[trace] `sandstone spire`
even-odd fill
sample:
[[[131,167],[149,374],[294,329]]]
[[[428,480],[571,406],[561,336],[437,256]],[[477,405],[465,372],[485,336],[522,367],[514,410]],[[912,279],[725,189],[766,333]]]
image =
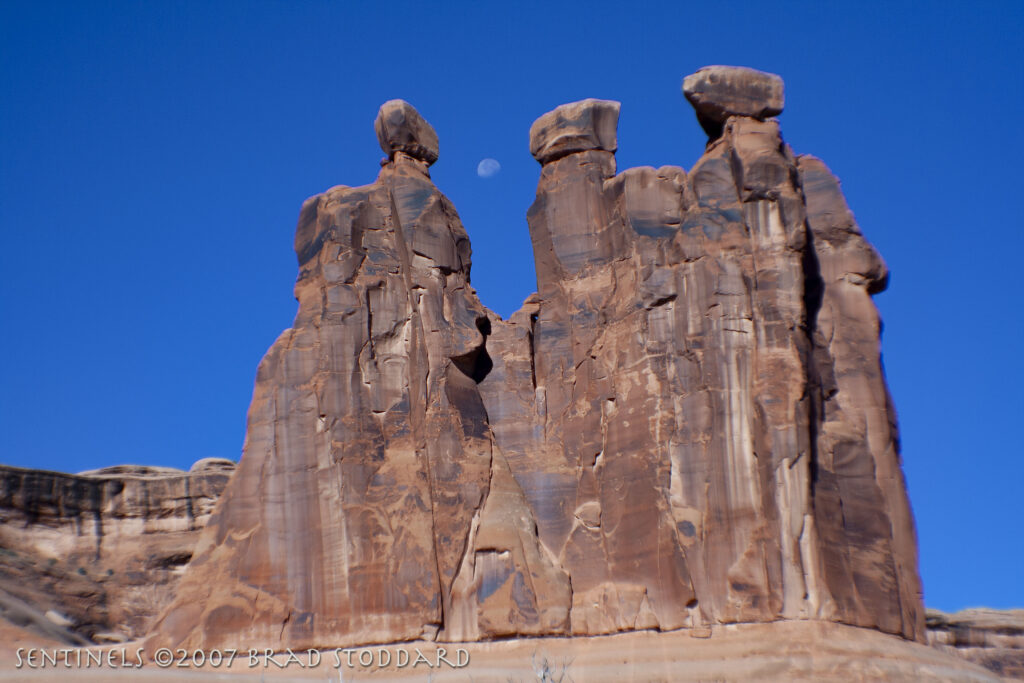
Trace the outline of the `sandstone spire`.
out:
[[[531,127],[530,151],[541,164],[537,197],[528,214],[539,288],[507,322],[485,309],[470,286],[470,243],[453,207],[431,182],[426,168],[437,159],[437,135],[409,104],[395,100],[383,105],[374,128],[388,157],[374,185],[334,188],[305,202],[296,232],[298,316],[260,363],[242,460],[205,532],[174,603],[156,624],[150,644],[186,647],[348,645],[429,637],[466,641],[508,635],[582,634],[788,619],[833,620],[921,639],[923,622],[913,525],[900,471],[895,422],[878,359],[879,322],[870,295],[885,285],[885,267],[857,228],[834,179],[819,160],[793,155],[771,117],[782,110],[782,79],[748,69],[709,67],[686,79],[684,89],[712,139],[693,169],[642,167],[615,173],[617,103],[592,99],[561,106]]]

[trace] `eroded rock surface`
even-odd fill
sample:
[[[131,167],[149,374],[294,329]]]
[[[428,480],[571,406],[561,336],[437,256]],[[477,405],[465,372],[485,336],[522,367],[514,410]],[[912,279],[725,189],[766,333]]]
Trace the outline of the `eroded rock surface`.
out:
[[[612,101],[590,99],[561,107],[546,114],[533,123],[530,133],[530,153],[543,163],[572,153],[596,149],[613,152],[617,149],[617,126],[620,104]]]
[[[142,635],[158,612],[167,605],[191,555],[198,536],[230,476],[235,464],[229,460],[209,459],[199,461],[189,472],[168,468],[120,466],[75,475],[0,466],[0,614],[16,624],[46,636],[72,642],[128,640]]]
[[[870,297],[886,285],[886,268],[852,219],[835,179],[818,159],[793,155],[769,115],[782,109],[779,77],[740,70],[715,81],[704,70],[687,80],[701,116],[714,124],[707,150],[692,169],[643,167],[615,173],[617,103],[591,99],[563,106],[541,117],[531,130],[531,150],[542,166],[536,200],[528,214],[539,288],[507,322],[485,309],[470,285],[470,244],[453,206],[430,181],[429,125],[405,102],[385,104],[375,126],[388,158],[373,185],[333,188],[303,204],[296,235],[298,316],[267,353],[259,368],[243,459],[203,534],[174,603],[159,619],[148,642],[151,647],[301,647],[426,639],[471,640],[517,635],[588,634],[784,620],[832,620],[923,641],[924,622],[913,525],[900,468],[896,424],[879,362],[879,320]]]
[[[980,665],[1007,679],[1024,680],[1024,609],[1004,610],[973,608],[950,614],[930,609],[926,612],[927,642],[936,648]]]
[[[394,153],[400,151],[431,166],[439,157],[439,142],[435,131],[410,104],[402,100],[391,100],[382,105],[375,121],[375,129],[381,149],[387,154],[389,159],[393,159]]]
[[[539,633],[565,630],[568,622],[568,580],[542,548],[534,532],[536,524],[500,453],[496,452],[478,384],[492,364],[485,346],[491,321],[470,286],[470,244],[452,204],[433,186],[427,168],[430,159],[394,147],[375,184],[356,188],[336,187],[305,202],[295,239],[300,268],[296,291],[300,309],[292,328],[281,335],[259,367],[243,460],[201,542],[175,604],[157,625],[155,641],[210,646],[266,642],[301,644],[382,642],[428,637],[469,638],[500,633]],[[406,102],[382,106],[375,128],[396,140],[420,139],[428,126]]]
[[[717,65],[705,67],[684,79],[683,92],[688,101],[694,106],[700,123],[711,137],[718,137],[725,122],[732,116],[741,116],[762,119],[780,114],[784,106],[784,85],[780,76],[743,67]]]
[[[540,538],[571,578],[573,634],[785,619],[826,618],[921,639],[923,626],[914,534],[896,451],[895,417],[889,405],[878,356],[878,319],[869,294],[885,285],[885,267],[855,226],[835,180],[819,160],[795,157],[781,139],[777,122],[733,115],[689,174],[677,167],[630,169],[617,175],[611,150],[590,149],[543,162],[537,200],[528,213],[538,276],[539,297],[506,324],[495,320],[489,345],[496,369],[481,384],[492,429],[537,517]]]

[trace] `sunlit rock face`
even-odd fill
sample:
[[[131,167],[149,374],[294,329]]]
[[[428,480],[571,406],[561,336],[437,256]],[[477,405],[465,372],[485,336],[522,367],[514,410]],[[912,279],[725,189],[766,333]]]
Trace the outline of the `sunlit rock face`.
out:
[[[543,162],[537,199],[528,215],[538,274],[538,297],[507,323],[495,322],[488,345],[496,367],[481,385],[492,428],[537,517],[540,539],[572,579],[571,623],[573,633],[602,633],[639,628],[667,629],[710,623],[812,618],[836,620],[919,639],[922,617],[914,532],[898,460],[895,423],[878,360],[879,322],[869,294],[884,287],[887,270],[852,220],[834,177],[818,159],[796,157],[781,140],[777,120],[732,114],[689,173],[678,167],[630,169],[616,175],[612,142]]]
[[[200,534],[235,465],[229,460],[209,458],[196,462],[189,472],[166,467],[120,466],[73,474],[0,466],[0,629],[6,621],[61,641],[72,643],[122,641],[143,636],[158,613],[169,603]]]
[[[940,650],[957,656],[980,665],[1002,676],[1004,680],[1024,680],[1024,609],[997,610],[985,608],[973,608],[950,614],[935,610],[926,610],[927,643]]]
[[[243,458],[200,541],[174,602],[152,630],[150,646],[294,648],[420,639],[471,640],[516,635],[581,634],[793,619],[833,620],[921,640],[923,621],[913,525],[899,463],[896,428],[879,361],[879,322],[870,295],[885,286],[886,268],[854,223],[834,177],[818,159],[795,156],[780,138],[781,78],[715,66],[716,84],[727,83],[728,100],[716,104],[714,87],[700,90],[700,106],[717,117],[706,151],[689,172],[673,167],[615,170],[617,102],[584,100],[543,115],[531,130],[530,149],[541,164],[540,186],[527,218],[535,252],[538,290],[507,322],[482,307],[470,285],[470,243],[453,207],[431,182],[427,167],[437,159],[437,134],[406,102],[388,102],[375,126],[387,159],[374,185],[334,188],[304,203],[297,231],[299,314],[260,364]]]
[[[683,80],[683,94],[694,107],[698,119],[711,138],[721,135],[723,125],[730,117],[737,116],[756,118],[760,120],[780,114],[784,106],[784,82],[777,75],[742,67],[716,66],[703,67]]]
[[[293,326],[275,342],[259,367],[242,461],[198,547],[175,603],[156,626],[155,641],[210,646],[260,643],[310,645],[382,642],[428,637],[470,638],[483,632],[540,633],[567,629],[568,578],[541,549],[532,516],[494,443],[478,384],[491,368],[486,343],[491,321],[469,284],[470,244],[453,206],[432,184],[427,168],[436,156],[436,134],[408,104],[391,102],[381,109],[376,128],[388,158],[375,184],[359,188],[337,187],[306,201],[300,215],[295,244],[301,271],[295,289],[300,308]],[[503,606],[494,613],[487,598]]]

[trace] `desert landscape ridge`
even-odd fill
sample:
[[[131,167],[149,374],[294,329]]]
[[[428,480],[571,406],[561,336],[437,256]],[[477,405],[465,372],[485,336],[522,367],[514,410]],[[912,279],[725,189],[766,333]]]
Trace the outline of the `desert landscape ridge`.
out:
[[[471,243],[454,205],[433,183],[429,168],[441,158],[438,133],[409,102],[383,103],[373,126],[385,156],[375,183],[334,187],[303,202],[295,234],[297,315],[259,363],[241,461],[202,459],[188,471],[127,466],[72,475],[0,466],[0,624],[15,646],[164,648],[189,652],[404,647],[466,649],[468,666],[431,669],[435,680],[562,680],[1024,680],[1024,611],[971,610],[952,615],[924,609],[914,523],[900,461],[898,424],[879,357],[880,319],[871,297],[888,287],[888,269],[855,221],[836,179],[822,160],[792,151],[779,132],[785,101],[782,77],[744,67],[708,66],[684,78],[682,92],[709,140],[695,165],[616,169],[618,101],[591,99],[565,104],[539,117],[530,128],[529,151],[541,167],[536,197],[527,214],[538,288],[507,321],[482,305],[471,283]],[[423,671],[364,666],[334,673],[384,680],[423,676]],[[223,672],[197,668],[190,681],[253,674],[241,664]],[[279,678],[324,679],[320,669],[261,672]],[[74,672],[85,681],[142,672]],[[161,679],[182,674],[149,666],[143,675]],[[26,674],[4,664],[0,681]]]

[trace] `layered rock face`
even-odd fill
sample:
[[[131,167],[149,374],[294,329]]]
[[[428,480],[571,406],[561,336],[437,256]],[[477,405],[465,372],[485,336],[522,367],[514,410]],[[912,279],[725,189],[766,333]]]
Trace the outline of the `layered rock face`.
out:
[[[983,608],[974,608],[951,614],[929,609],[926,614],[927,642],[935,648],[983,666],[1007,679],[1024,680],[1024,609],[1008,610],[998,610]]]
[[[757,72],[730,75],[715,67],[728,97],[705,87],[697,114],[722,129],[689,173],[678,167],[637,168],[615,175],[615,139],[593,124],[615,104],[585,101],[563,107],[540,119],[566,121],[561,127],[534,125],[532,149],[587,120],[591,135],[570,132],[576,144],[559,156],[536,155],[543,165],[537,200],[529,212],[540,296],[507,324],[496,324],[489,345],[496,369],[482,385],[492,427],[538,519],[540,538],[572,580],[572,632],[601,633],[628,629],[803,618],[833,619],[920,639],[923,628],[914,533],[897,457],[895,425],[878,359],[879,322],[869,294],[885,286],[886,267],[858,230],[833,177],[818,159],[795,157],[781,139],[777,122],[758,117],[781,109],[781,82],[773,75],[754,88]],[[698,88],[703,71],[685,82]]]
[[[685,80],[684,91],[711,139],[695,166],[615,170],[617,103],[591,99],[563,106],[539,118],[531,130],[530,150],[542,165],[536,200],[528,214],[539,289],[507,322],[483,308],[470,285],[470,244],[453,206],[431,183],[428,168],[438,157],[437,135],[410,105],[397,100],[383,105],[374,128],[387,157],[374,185],[333,188],[303,204],[296,236],[299,314],[259,367],[243,460],[203,534],[173,606],[160,616],[150,646],[223,647],[346,645],[414,639],[471,640],[517,635],[590,634],[796,619],[837,621],[922,640],[924,628],[913,525],[899,463],[895,419],[880,368],[878,315],[869,297],[886,286],[886,267],[856,226],[833,176],[817,158],[795,156],[782,141],[774,115],[782,111],[782,79],[747,69],[712,67]]]
[[[527,510],[497,455],[477,383],[491,368],[485,345],[491,320],[469,285],[470,244],[453,206],[432,184],[427,167],[438,155],[436,133],[407,103],[385,103],[374,126],[387,158],[375,184],[359,188],[337,187],[306,201],[302,209],[295,243],[301,272],[295,289],[300,309],[293,326],[276,341],[259,367],[243,460],[201,542],[174,607],[158,623],[156,641],[202,645],[267,643],[312,644],[396,641],[435,636],[462,637],[468,628],[467,592],[481,579],[490,591],[501,588],[497,577],[508,554],[541,570],[543,554],[530,519],[514,516]],[[504,602],[505,613],[519,605],[537,620],[536,632],[564,630],[567,620],[568,578],[553,568]],[[548,603],[563,606],[550,614]]]
[[[168,468],[121,466],[73,475],[0,466],[0,614],[8,620],[52,638],[75,642],[131,639],[143,635],[155,615],[167,605],[190,557],[198,536],[235,467],[232,461],[207,458],[196,463],[189,472]]]

